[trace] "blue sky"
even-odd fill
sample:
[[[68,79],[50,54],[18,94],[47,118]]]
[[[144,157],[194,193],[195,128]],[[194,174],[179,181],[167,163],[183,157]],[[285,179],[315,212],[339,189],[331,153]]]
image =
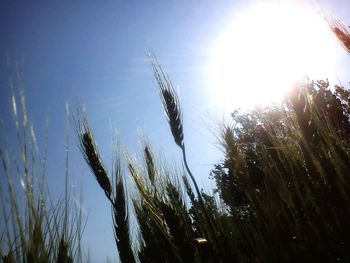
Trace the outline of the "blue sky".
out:
[[[112,167],[112,138],[116,127],[122,145],[131,153],[139,151],[139,134],[141,129],[147,135],[156,152],[163,151],[167,159],[180,161],[180,153],[173,141],[162,110],[150,67],[145,55],[150,50],[155,53],[167,70],[174,84],[179,87],[184,116],[185,141],[187,146],[189,161],[201,185],[207,188],[212,183],[207,180],[210,169],[222,156],[215,143],[211,128],[213,124],[211,117],[218,118],[222,117],[220,106],[212,104],[206,72],[207,64],[210,59],[210,48],[234,15],[255,1],[140,1],[76,1],[71,3],[60,1],[0,1],[0,103],[2,131],[6,131],[11,122],[9,107],[9,93],[7,85],[6,55],[13,65],[19,64],[23,73],[30,120],[34,123],[39,143],[43,141],[45,133],[45,120],[49,119],[48,166],[48,178],[50,186],[57,195],[62,191],[64,184],[65,131],[70,130],[70,163],[69,168],[72,184],[78,184],[83,177],[84,206],[89,214],[84,236],[85,248],[90,250],[93,262],[104,262],[107,257],[116,258],[109,206],[78,150],[72,127],[68,125],[65,115],[65,104],[69,103],[71,112],[75,111],[77,103],[82,102],[85,106],[101,153],[108,169]],[[341,19],[350,13],[347,0],[322,3]],[[4,133],[11,141],[13,135]],[[314,1],[297,1],[311,3]]]

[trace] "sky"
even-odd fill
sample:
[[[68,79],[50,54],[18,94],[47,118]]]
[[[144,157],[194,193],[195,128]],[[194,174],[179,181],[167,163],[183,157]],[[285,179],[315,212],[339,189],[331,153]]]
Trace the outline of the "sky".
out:
[[[153,51],[169,74],[174,84],[178,88],[183,110],[185,141],[189,163],[200,185],[207,190],[214,184],[208,178],[209,172],[223,156],[217,147],[214,123],[226,117],[223,103],[213,102],[213,89],[208,74],[212,53],[216,42],[231,22],[233,17],[249,7],[264,1],[100,1],[3,1],[0,4],[0,106],[1,139],[11,143],[15,139],[13,134],[8,132],[12,126],[9,101],[10,93],[8,87],[8,60],[14,73],[19,70],[23,75],[29,120],[34,124],[39,147],[43,144],[45,133],[48,137],[47,174],[50,190],[57,196],[64,192],[65,142],[67,132],[69,136],[69,172],[72,190],[77,191],[82,180],[84,199],[83,205],[88,217],[84,235],[84,249],[90,251],[92,262],[105,262],[106,258],[117,258],[111,223],[110,208],[102,192],[80,154],[72,125],[66,116],[65,110],[67,103],[72,117],[79,104],[84,104],[103,159],[108,169],[112,168],[113,137],[116,132],[124,149],[130,153],[140,153],[140,134],[146,134],[155,152],[164,155],[167,160],[181,164],[180,152],[173,140],[163,112],[146,53]],[[346,0],[317,2],[349,25],[348,16],[350,9]],[[344,81],[350,64],[345,53],[339,46],[338,77]],[[293,1],[304,7],[314,6],[315,1],[299,1]],[[48,120],[48,132],[45,127]],[[286,1],[269,1],[275,3]]]

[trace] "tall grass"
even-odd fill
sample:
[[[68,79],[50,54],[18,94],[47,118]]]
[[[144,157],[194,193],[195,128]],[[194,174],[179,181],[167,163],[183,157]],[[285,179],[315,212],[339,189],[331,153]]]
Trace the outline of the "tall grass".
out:
[[[4,127],[9,134],[16,134],[17,143],[11,139],[11,144],[5,144],[7,138],[2,135],[0,148],[1,170],[0,198],[1,202],[0,257],[3,262],[74,262],[82,262],[82,258],[80,245],[82,228],[82,212],[71,213],[68,185],[66,183],[66,190],[65,197],[59,200],[54,200],[48,190],[46,178],[46,149],[47,141],[44,142],[44,147],[41,151],[37,143],[33,126],[30,122],[27,112],[23,83],[23,77],[19,73],[16,78],[19,88],[15,88],[13,77],[9,73],[9,83],[11,94],[11,106],[14,124],[14,129],[11,130],[10,125]],[[68,149],[67,147],[66,173],[68,176]],[[13,145],[18,145],[20,149],[15,149]],[[19,95],[15,96],[17,90]]]

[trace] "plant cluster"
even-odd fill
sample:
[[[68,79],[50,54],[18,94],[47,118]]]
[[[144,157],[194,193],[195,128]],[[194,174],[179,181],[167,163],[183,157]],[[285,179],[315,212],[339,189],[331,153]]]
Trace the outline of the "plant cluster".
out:
[[[153,69],[166,115],[176,144],[181,148],[186,169],[181,172],[170,172],[161,165],[157,165],[150,147],[145,145],[143,165],[126,160],[126,166],[134,183],[137,195],[133,195],[128,206],[125,186],[122,182],[127,175],[121,174],[120,161],[116,162],[116,190],[111,194],[108,174],[103,165],[85,116],[78,132],[82,151],[96,178],[112,205],[116,240],[121,262],[266,262],[327,261],[344,260],[350,257],[349,229],[347,221],[350,215],[350,136],[350,100],[349,91],[337,85],[332,92],[327,81],[306,81],[297,85],[279,106],[258,108],[250,112],[241,113],[237,111],[233,112],[231,124],[222,124],[219,137],[225,156],[224,161],[213,168],[211,176],[216,182],[216,190],[220,199],[200,191],[186,161],[183,127],[180,107],[176,94],[168,77],[157,64],[153,64]],[[129,207],[133,207],[139,230],[138,235],[130,234],[129,219],[133,214]]]
[[[23,78],[19,73],[17,77],[19,85],[19,94],[15,95],[15,90],[11,75],[9,83],[12,94],[11,99],[11,107],[15,126],[14,130],[8,129],[6,136],[13,132],[17,138],[17,142],[8,147],[5,142],[5,136],[1,136],[0,153],[1,166],[0,189],[1,210],[0,225],[0,262],[8,263],[17,262],[31,263],[38,262],[43,263],[56,262],[61,263],[82,262],[82,254],[80,245],[83,219],[81,209],[76,213],[71,213],[70,196],[66,185],[65,197],[58,200],[53,198],[47,188],[46,173],[46,142],[43,150],[38,147],[33,126],[28,119],[26,107],[26,100],[22,83]],[[68,165],[66,161],[66,183],[68,179]],[[19,145],[18,150],[13,145]],[[68,159],[68,147],[66,155]]]
[[[175,142],[180,147],[185,169],[171,169],[159,162],[148,143],[144,143],[142,160],[132,160],[123,156],[118,148],[112,173],[105,167],[86,116],[82,113],[76,122],[76,129],[80,150],[112,208],[113,228],[120,261],[124,263],[147,262],[319,262],[346,261],[350,256],[350,226],[347,221],[350,216],[350,91],[337,85],[332,89],[327,81],[306,81],[297,85],[279,105],[264,108],[260,107],[248,112],[233,111],[230,123],[221,124],[218,137],[224,154],[224,160],[214,166],[210,176],[216,183],[215,194],[209,194],[200,190],[187,162],[182,114],[179,101],[170,79],[153,56],[151,64],[163,107]],[[0,184],[2,207],[0,246],[0,257],[3,262],[83,262],[80,245],[82,225],[82,212],[72,215],[67,187],[64,200],[54,202],[46,189],[45,153],[41,166],[38,161],[34,131],[28,122],[23,88],[20,88],[20,111],[17,107],[17,98],[12,95],[12,109],[19,145],[18,158],[15,151],[6,151],[1,143],[0,158],[6,184]],[[345,49],[350,52],[349,30],[331,17],[324,15],[330,27]],[[131,190],[126,182],[128,174],[133,183]],[[13,183],[15,177],[22,186]],[[136,225],[136,229],[131,226],[133,221]]]

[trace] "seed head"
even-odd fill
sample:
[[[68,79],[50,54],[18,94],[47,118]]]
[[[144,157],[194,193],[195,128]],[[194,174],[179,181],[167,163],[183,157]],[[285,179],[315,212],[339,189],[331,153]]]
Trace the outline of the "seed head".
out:
[[[330,28],[331,29],[338,40],[349,54],[350,54],[350,32],[348,28],[342,23],[329,15],[324,15],[324,17],[328,24]]]
[[[168,76],[163,70],[157,61],[152,62],[152,67],[153,71],[158,87],[160,96],[165,113],[169,124],[171,129],[172,134],[176,143],[179,147],[183,147],[183,140],[184,138],[182,120],[182,114],[180,108],[179,101],[178,97]]]
[[[100,186],[104,191],[107,197],[109,198],[111,197],[112,189],[111,183],[109,177],[101,159],[91,131],[87,123],[88,122],[84,122],[84,126],[80,129],[79,134],[79,143],[80,149],[83,154],[86,161],[89,166],[94,174]]]

